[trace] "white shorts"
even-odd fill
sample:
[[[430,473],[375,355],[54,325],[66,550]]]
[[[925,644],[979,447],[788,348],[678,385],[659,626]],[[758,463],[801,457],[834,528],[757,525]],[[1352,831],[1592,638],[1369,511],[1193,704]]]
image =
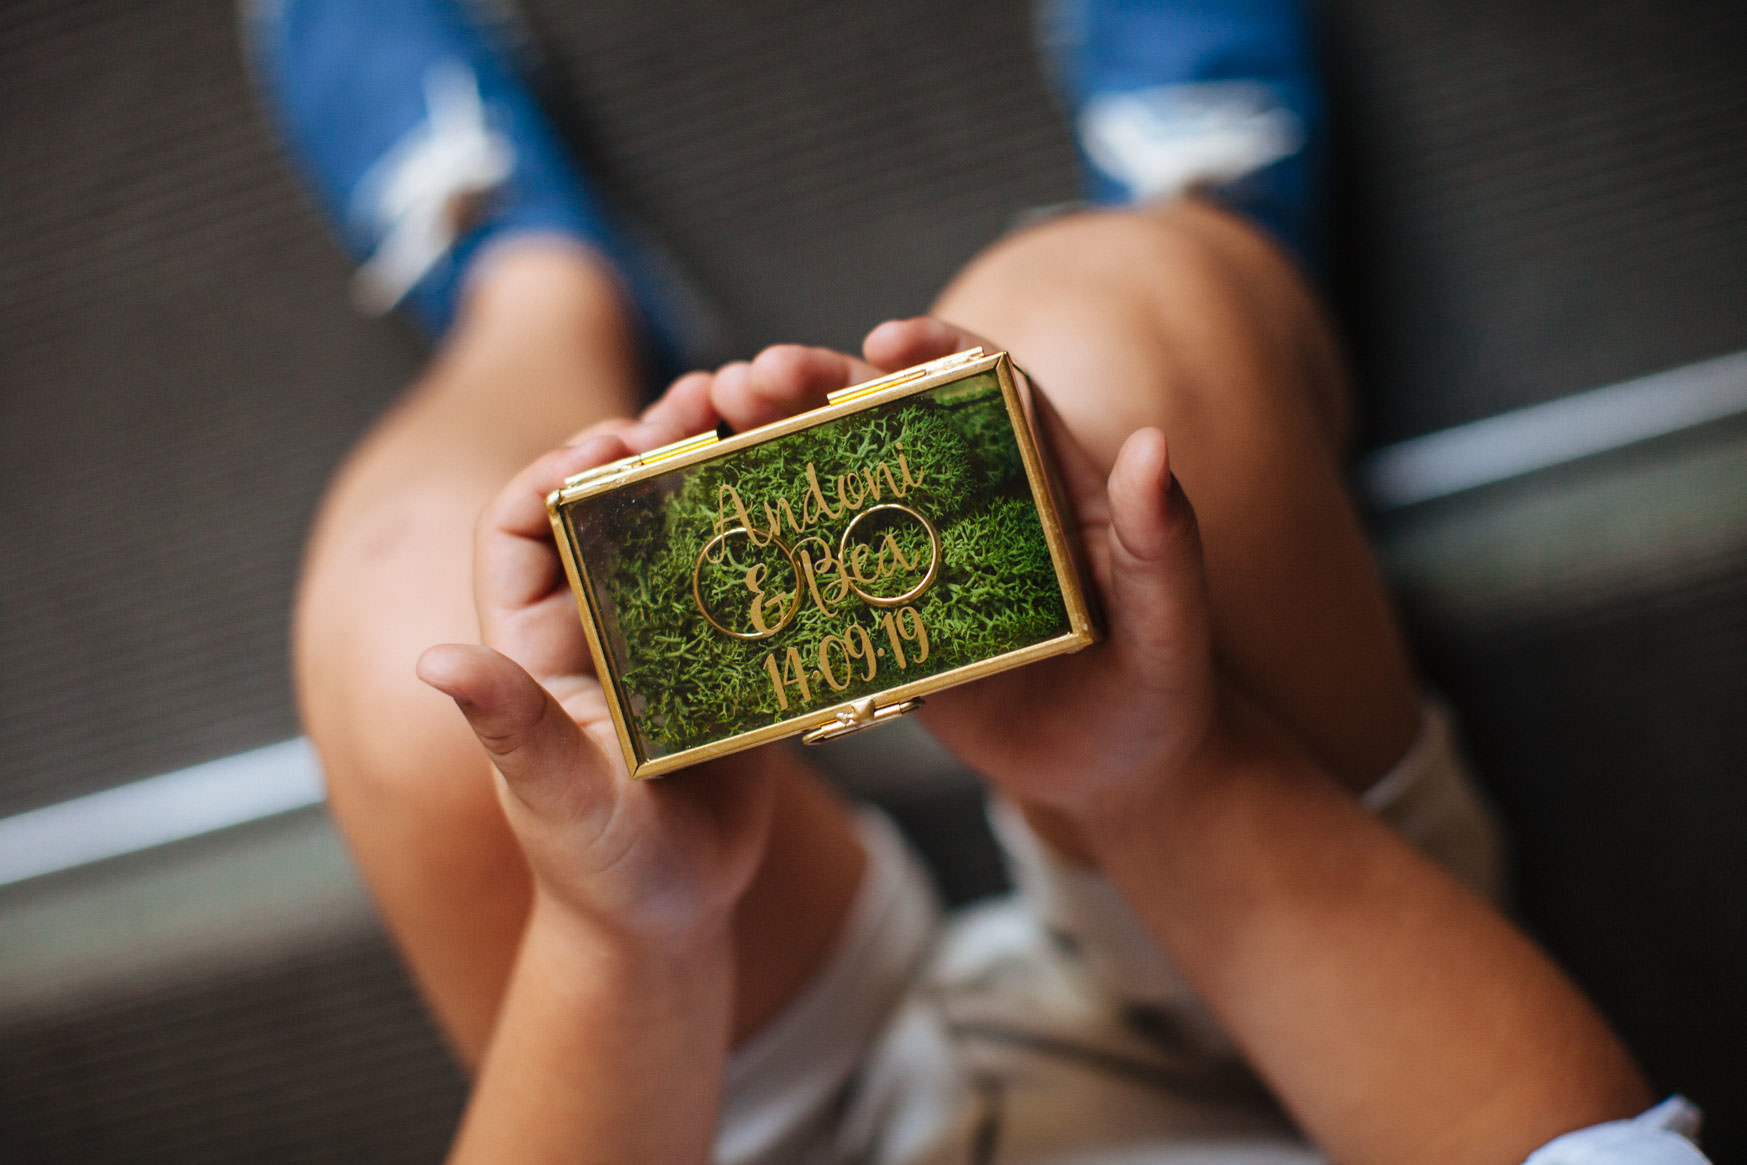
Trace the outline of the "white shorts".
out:
[[[1015,893],[943,920],[926,874],[889,822],[869,811],[860,823],[869,866],[837,947],[813,982],[777,1019],[731,1058],[715,1159],[721,1165],[787,1165],[847,1162],[887,1165],[1167,1162],[1290,1165],[1321,1161],[1250,1073],[1222,1031],[1107,880],[1056,861],[1010,806],[997,802],[990,813],[1013,876]],[[1504,879],[1498,831],[1456,750],[1446,717],[1433,707],[1408,755],[1362,798],[1366,806],[1460,879],[1495,901]]]

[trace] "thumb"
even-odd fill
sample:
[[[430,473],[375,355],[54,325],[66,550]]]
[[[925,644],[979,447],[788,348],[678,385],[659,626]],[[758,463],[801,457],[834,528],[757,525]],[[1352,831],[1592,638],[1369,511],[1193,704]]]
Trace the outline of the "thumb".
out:
[[[1111,525],[1109,548],[1109,619],[1112,644],[1133,666],[1132,675],[1153,677],[1162,685],[1177,688],[1203,679],[1189,669],[1208,669],[1202,674],[1211,682],[1211,624],[1201,542],[1193,509],[1170,469],[1168,449],[1162,432],[1146,427],[1130,435],[1120,450],[1106,485]]]
[[[555,698],[515,662],[483,646],[442,645],[427,649],[417,664],[419,679],[453,699],[516,798],[541,818],[574,818],[586,812],[602,795],[608,778],[593,747]]]

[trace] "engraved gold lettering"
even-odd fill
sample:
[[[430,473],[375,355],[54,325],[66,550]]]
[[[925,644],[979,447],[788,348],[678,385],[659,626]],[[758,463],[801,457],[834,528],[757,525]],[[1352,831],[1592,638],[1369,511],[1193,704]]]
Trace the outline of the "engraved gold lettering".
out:
[[[806,466],[805,475],[807,487],[802,506],[802,516],[803,528],[810,528],[816,522],[825,519],[835,519],[840,515],[826,501],[823,495],[815,464],[809,460]],[[802,528],[797,528],[796,533],[802,533]]]
[[[913,561],[905,556],[893,533],[887,532],[884,536],[876,562],[876,579],[885,577],[901,568],[906,571],[913,570],[920,560]],[[896,564],[888,570],[886,556],[889,551]]]
[[[789,528],[796,533],[802,532],[803,527],[797,519],[791,504],[784,498],[777,498],[774,503],[768,500],[763,504],[768,525],[769,535],[774,538],[780,535],[782,524],[779,515],[786,516]]]
[[[938,538],[926,517],[882,498],[905,496],[922,482],[922,474],[911,469],[901,443],[895,441],[896,470],[888,460],[877,460],[826,480],[835,488],[837,506],[827,500],[816,463],[808,461],[791,497],[768,498],[749,504],[734,484],[719,485],[713,539],[706,545],[693,572],[694,595],[703,611],[698,574],[705,562],[721,563],[727,555],[726,538],[741,533],[757,548],[775,545],[788,557],[796,577],[795,591],[767,595],[768,566],[747,569],[743,580],[752,597],[748,610],[749,632],[726,629],[704,610],[705,618],[727,634],[750,639],[763,638],[781,629],[795,615],[804,597],[829,616],[853,593],[875,605],[896,605],[916,596],[931,584],[938,566]],[[865,590],[898,571],[914,571],[917,565],[889,531],[873,545],[836,546],[814,530],[823,522],[846,517],[869,502],[878,503],[850,520],[851,527],[874,510],[903,509],[922,523],[930,538],[930,567],[920,585],[888,599]],[[783,540],[786,525],[793,548]],[[762,521],[754,522],[754,510],[761,511]]]
[[[812,644],[791,644],[780,652],[768,652],[761,661],[779,710],[787,713],[791,708],[790,688],[798,693],[799,710],[804,710],[816,697],[828,699],[856,684],[871,684],[879,680],[883,660],[890,660],[900,671],[927,661],[930,653],[929,637],[920,613],[912,606],[880,612],[873,630],[853,620],[836,632],[828,632]],[[883,630],[890,648],[876,647],[874,632]],[[813,689],[811,681],[822,681],[824,688]]]
[[[898,451],[898,470],[882,459],[833,479],[838,505],[834,508],[826,498],[815,462],[808,462],[798,483],[800,490],[800,507],[798,515],[793,502],[784,497],[762,501],[763,524],[754,524],[751,508],[733,484],[720,485],[714,531],[717,535],[736,527],[745,529],[754,545],[761,547],[782,536],[784,525],[795,535],[806,533],[823,521],[837,519],[870,499],[880,501],[888,494],[901,498],[922,481],[921,475],[911,471],[900,443],[894,446]]]
[[[840,504],[846,512],[860,507],[865,499],[866,493],[859,477],[854,473],[838,475],[835,481],[836,491]]]
[[[748,613],[749,620],[756,634],[762,637],[770,633],[771,627],[765,616],[767,606],[776,606],[779,614],[783,604],[778,604],[764,591],[764,582],[769,570],[763,563],[752,565],[745,573],[744,580],[747,588],[752,595]]]
[[[835,608],[849,595],[849,583],[843,576],[831,544],[820,536],[814,535],[800,541],[796,547],[804,579],[813,602],[825,615],[835,614]],[[820,576],[828,576],[827,592],[821,592]],[[815,560],[814,547],[820,556]]]
[[[898,461],[900,473],[907,486],[912,487],[920,485],[922,481],[922,476],[919,472],[913,476],[904,453],[901,442],[894,442],[894,447],[898,452]],[[904,491],[898,491],[901,495]]]
[[[879,580],[881,576],[877,574],[873,577],[868,577],[862,568],[873,551],[866,543],[858,543],[849,549],[845,565],[848,575],[856,582],[865,587]]]
[[[897,484],[890,466],[884,460],[863,468],[862,472],[866,487],[867,496],[876,501],[882,500],[883,493],[878,481],[879,473],[884,472],[887,485],[894,496],[904,496],[906,491]]]
[[[736,527],[744,530],[754,545],[762,547],[768,543],[776,532],[763,533],[754,526],[747,506],[735,486],[725,484],[720,487],[718,493],[718,510],[714,531],[717,537]],[[732,517],[725,511],[732,506]]]

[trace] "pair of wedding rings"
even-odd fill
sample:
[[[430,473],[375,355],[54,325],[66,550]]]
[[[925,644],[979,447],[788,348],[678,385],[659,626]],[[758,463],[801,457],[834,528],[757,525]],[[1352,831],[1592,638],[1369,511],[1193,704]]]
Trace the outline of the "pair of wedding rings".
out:
[[[882,608],[900,607],[916,599],[932,585],[938,573],[941,557],[941,544],[938,530],[927,517],[910,507],[895,503],[882,503],[863,511],[845,527],[838,546],[838,560],[845,582],[851,591],[869,605]],[[897,511],[916,519],[925,530],[930,542],[928,569],[919,583],[895,597],[876,595],[858,586],[856,577],[847,564],[852,535],[859,523],[882,511]],[[731,629],[713,617],[701,593],[701,574],[703,565],[713,549],[735,535],[752,537],[745,526],[737,526],[717,534],[704,545],[697,558],[692,574],[692,591],[699,610],[711,626],[726,635],[743,640],[758,640],[774,636],[788,626],[798,614],[802,600],[801,573],[795,550],[773,533],[771,540],[786,557],[796,582],[793,600],[777,624],[762,631],[747,632]]]

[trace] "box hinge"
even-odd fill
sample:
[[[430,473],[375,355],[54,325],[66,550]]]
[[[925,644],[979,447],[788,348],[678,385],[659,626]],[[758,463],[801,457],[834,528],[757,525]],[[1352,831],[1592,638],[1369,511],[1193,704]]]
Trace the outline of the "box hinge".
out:
[[[984,356],[984,350],[976,346],[933,361],[896,372],[884,377],[843,388],[827,395],[827,403],[833,405],[860,398],[937,373],[974,362]]]

